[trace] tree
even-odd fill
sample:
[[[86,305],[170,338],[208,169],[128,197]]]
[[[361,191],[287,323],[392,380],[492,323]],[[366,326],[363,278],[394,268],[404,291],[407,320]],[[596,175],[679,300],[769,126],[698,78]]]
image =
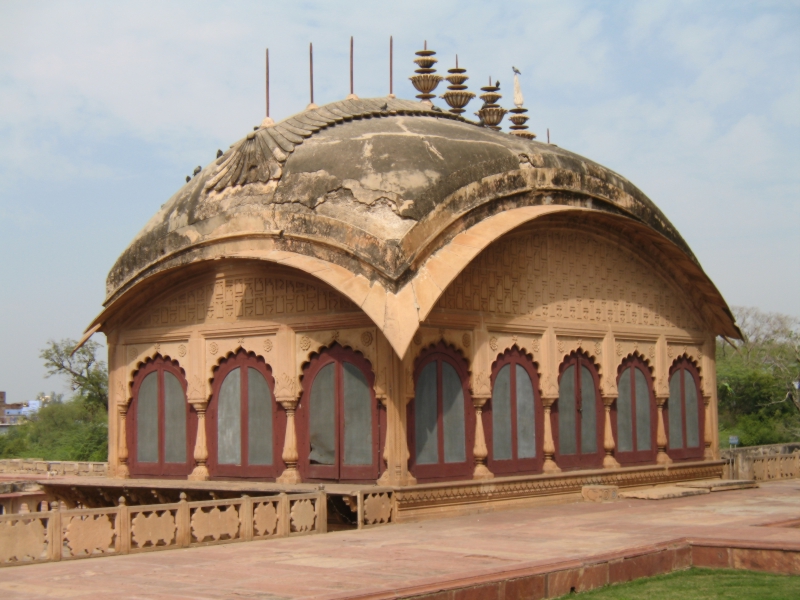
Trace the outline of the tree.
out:
[[[71,389],[81,398],[90,404],[94,404],[108,408],[108,375],[106,363],[97,359],[96,354],[101,346],[96,342],[89,340],[73,354],[77,342],[71,339],[65,339],[58,342],[50,340],[47,347],[41,351],[40,356],[45,362],[48,377],[56,375],[63,375],[69,377]]]
[[[794,384],[800,377],[800,320],[787,315],[764,312],[752,307],[733,307],[733,312],[746,339],[734,342],[719,341],[717,351],[718,394],[720,402],[720,422],[723,427],[739,433],[742,443],[746,445],[785,442],[800,438],[800,393]]]

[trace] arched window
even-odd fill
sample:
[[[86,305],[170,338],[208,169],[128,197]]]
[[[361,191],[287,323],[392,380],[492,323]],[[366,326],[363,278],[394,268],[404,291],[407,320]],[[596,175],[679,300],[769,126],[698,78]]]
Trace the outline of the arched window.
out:
[[[561,365],[559,383],[559,397],[555,405],[556,463],[562,468],[573,468],[582,467],[589,468],[601,466],[604,454],[603,444],[604,412],[599,390],[599,381],[596,368],[588,356],[580,352],[573,352]]]
[[[614,413],[616,448],[615,456],[621,464],[627,464],[654,461],[656,456],[656,408],[651,374],[644,362],[639,357],[632,357],[625,360],[619,368],[618,385],[618,393]]]
[[[212,398],[208,408],[209,428],[209,471],[212,476],[273,477],[278,473],[283,437],[276,432],[284,430],[277,426],[282,423],[273,395],[274,385],[270,367],[259,357],[241,350],[236,355],[225,359],[215,371],[212,387]]]
[[[379,474],[379,451],[382,444],[378,403],[374,393],[374,375],[369,361],[359,354],[336,344],[311,360],[304,373],[302,398],[298,415],[301,423],[301,466],[304,476],[311,479],[342,480],[375,480]]]
[[[182,370],[175,361],[170,361],[158,356],[142,367],[135,375],[132,389],[133,397],[132,404],[128,412],[127,429],[129,444],[129,468],[132,475],[187,475],[191,470],[193,463],[193,445],[197,427],[196,414],[186,401],[186,381]]]
[[[543,417],[539,391],[538,376],[534,365],[527,356],[514,347],[503,354],[494,364],[492,374],[492,397],[484,411],[484,422],[489,452],[489,468],[494,474],[541,471],[543,459],[542,447],[543,441]]]
[[[464,359],[442,342],[423,352],[417,360],[414,377],[415,385],[415,399],[409,404],[408,421],[409,443],[411,457],[411,471],[418,480],[463,477],[471,475],[473,470],[474,412],[469,391],[468,372]]]
[[[674,459],[702,458],[704,453],[704,413],[699,384],[699,375],[696,368],[686,357],[677,359],[670,370],[669,389],[669,398],[666,405],[666,425],[668,441],[668,455]]]

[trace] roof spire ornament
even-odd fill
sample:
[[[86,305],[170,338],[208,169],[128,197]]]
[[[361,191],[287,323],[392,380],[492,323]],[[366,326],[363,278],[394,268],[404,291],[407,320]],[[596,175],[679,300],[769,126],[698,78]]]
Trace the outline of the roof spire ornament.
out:
[[[499,82],[493,85],[490,77],[488,86],[479,88],[486,93],[479,96],[485,103],[476,114],[482,119],[486,126],[496,131],[501,129],[499,125],[507,111],[496,103],[503,96],[497,92],[500,90]]]
[[[510,133],[527,139],[532,139],[537,138],[535,134],[528,131],[528,127],[525,123],[530,119],[523,113],[527,113],[529,109],[523,108],[524,100],[519,81],[519,76],[521,73],[517,68],[512,66],[514,74],[514,100],[515,108],[509,110],[512,114],[509,118],[513,124],[510,128]]]
[[[458,63],[458,57],[456,54],[456,67],[448,70],[449,75],[445,78],[450,84],[447,92],[440,96],[451,108],[449,112],[459,115],[465,111],[464,107],[475,97],[474,93],[466,91],[467,87],[464,83],[469,77],[465,74],[467,69],[459,68]]]
[[[424,49],[415,53],[419,57],[413,61],[420,67],[415,70],[416,75],[409,78],[416,89],[421,93],[416,96],[422,102],[426,102],[431,104],[430,99],[436,97],[431,92],[436,88],[443,78],[435,73],[433,65],[439,61],[434,58],[435,52],[427,49],[427,40],[424,44]]]

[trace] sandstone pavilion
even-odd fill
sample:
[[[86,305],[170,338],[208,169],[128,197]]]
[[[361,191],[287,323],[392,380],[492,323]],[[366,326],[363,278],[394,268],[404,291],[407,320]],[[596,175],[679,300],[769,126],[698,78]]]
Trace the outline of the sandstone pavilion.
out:
[[[519,93],[513,110],[502,109],[498,86],[485,86],[478,123],[460,116],[473,93],[466,91],[464,69],[449,70],[448,110],[433,105],[431,91],[442,78],[434,73],[432,50],[420,51],[414,83],[422,101],[355,97],[306,110],[275,124],[269,118],[200,171],[163,205],[121,255],[108,276],[104,309],[86,331],[108,336],[110,382],[109,473],[113,478],[272,482],[275,490],[305,484],[380,486],[393,489],[397,516],[471,510],[489,503],[514,504],[545,496],[579,494],[583,485],[606,484],[627,487],[720,477],[715,370],[715,337],[741,337],[730,310],[680,234],[653,202],[625,178],[594,162],[550,144],[533,141]],[[506,113],[514,124],[508,133],[497,126]]]

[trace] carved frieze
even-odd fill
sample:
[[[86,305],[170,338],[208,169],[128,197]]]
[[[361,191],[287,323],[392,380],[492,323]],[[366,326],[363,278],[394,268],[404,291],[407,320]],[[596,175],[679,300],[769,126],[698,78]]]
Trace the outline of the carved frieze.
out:
[[[182,290],[148,310],[142,318],[134,324],[134,328],[161,327],[171,325],[190,325],[202,323],[229,322],[252,319],[272,319],[285,316],[317,314],[331,312],[353,311],[358,308],[345,297],[321,284],[317,285],[285,277],[270,277],[243,276],[239,277],[221,277],[209,283],[195,284]]]
[[[539,319],[690,329],[698,329],[698,322],[675,290],[657,275],[645,261],[613,244],[583,232],[553,231],[539,231],[503,239],[488,247],[450,285],[437,303],[437,308],[453,311],[479,311],[499,316],[525,317]]]

